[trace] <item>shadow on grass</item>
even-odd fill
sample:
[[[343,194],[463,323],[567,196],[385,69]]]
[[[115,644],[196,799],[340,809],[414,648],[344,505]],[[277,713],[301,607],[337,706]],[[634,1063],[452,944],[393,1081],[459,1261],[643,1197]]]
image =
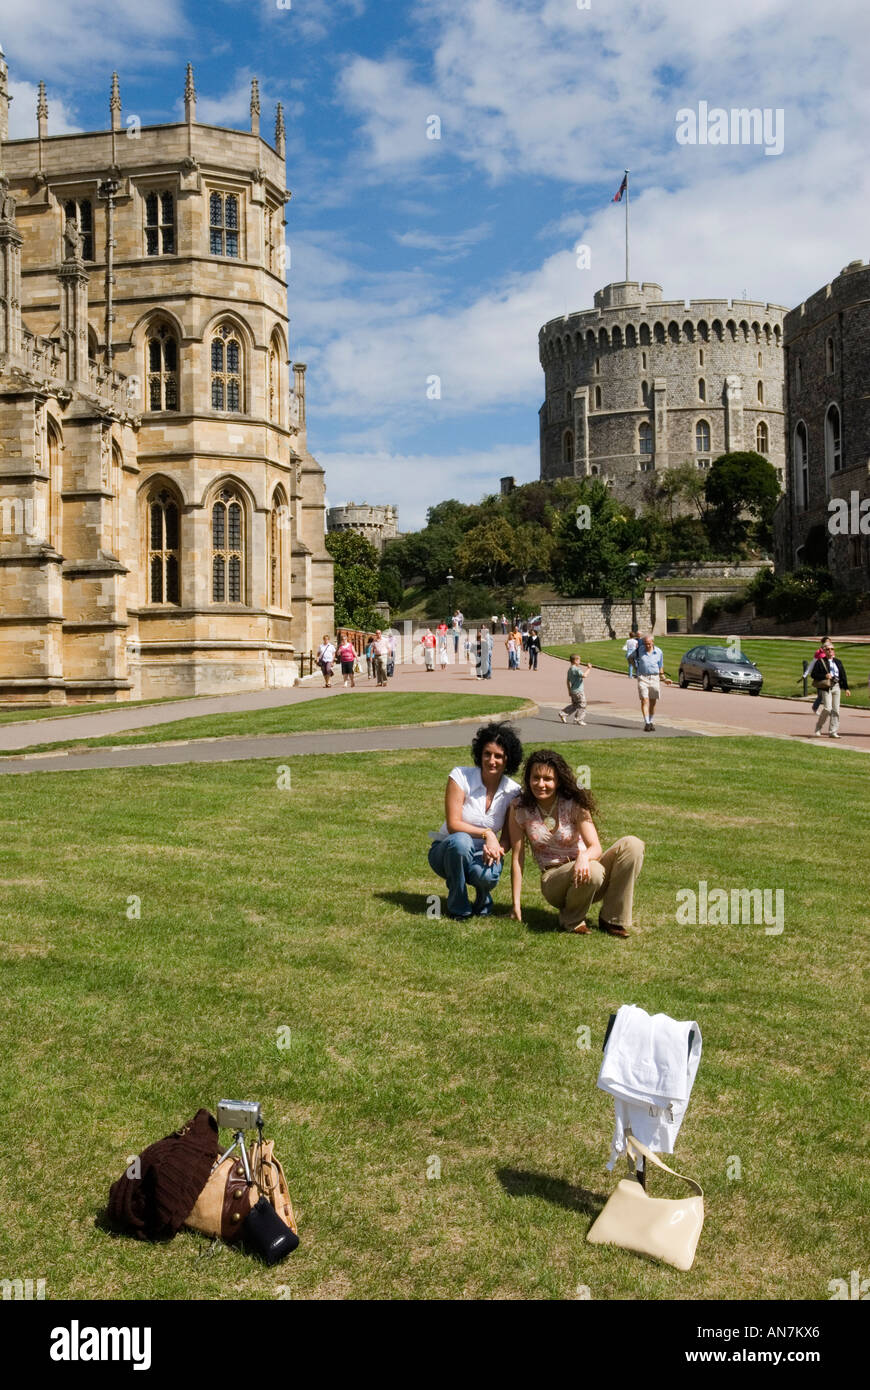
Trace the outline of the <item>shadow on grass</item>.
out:
[[[597,1216],[607,1200],[607,1195],[572,1185],[564,1180],[545,1174],[510,1168],[497,1169],[497,1176],[506,1193],[512,1197],[539,1197],[563,1208],[593,1217]]]
[[[426,895],[418,893],[398,891],[374,893],[374,897],[402,908],[410,915],[416,918],[428,916],[431,897],[437,896],[441,905],[441,915],[445,917],[444,898],[436,893]],[[539,933],[548,932],[552,933],[558,931],[558,918],[555,912],[534,908],[523,908],[523,924],[531,932]],[[500,918],[506,921],[510,920],[510,907],[505,904],[498,904],[490,916],[480,920],[487,921]]]

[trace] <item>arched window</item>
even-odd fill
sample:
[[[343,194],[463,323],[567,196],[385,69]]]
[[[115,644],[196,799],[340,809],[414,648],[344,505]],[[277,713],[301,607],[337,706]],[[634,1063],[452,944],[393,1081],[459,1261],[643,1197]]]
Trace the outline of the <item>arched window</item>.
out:
[[[642,402],[645,406],[649,404],[649,383],[644,379],[641,384],[641,390]]]
[[[52,420],[48,417],[46,425],[49,477],[49,515],[48,542],[57,552],[62,553],[62,509],[61,436],[59,431]]]
[[[219,326],[212,337],[210,350],[211,392],[212,408],[219,411],[242,412],[242,350],[238,332],[232,325],[224,324]]]
[[[686,320],[683,325],[683,337],[686,342],[693,342],[695,339],[695,329],[694,325],[691,321]]]
[[[164,486],[151,495],[148,506],[148,602],[158,604],[180,604],[180,537],[179,508],[176,498]]]
[[[662,345],[665,341],[665,330],[664,325],[660,322],[656,322],[654,326],[654,341]]]
[[[602,390],[600,386],[596,386],[595,391],[595,409],[602,409]]]
[[[647,354],[644,350],[641,355],[641,360],[642,370],[647,370]]]
[[[623,344],[622,331],[619,326],[615,326],[612,332],[612,345],[614,349],[621,348]]]
[[[644,322],[640,327],[640,339],[641,345],[649,345],[651,340],[650,329],[648,324]]]
[[[709,453],[710,449],[710,426],[708,422],[704,420],[699,420],[696,424],[696,452],[700,454]]]
[[[757,355],[757,364],[760,369],[762,366],[762,354],[760,350]]]
[[[700,401],[706,401],[706,383],[704,378],[700,378],[698,381],[698,396]]]
[[[273,497],[269,521],[269,604],[274,607],[284,607],[285,538],[287,534],[289,513],[283,488],[278,487]]]
[[[646,422],[642,422],[639,427],[639,453],[646,455],[651,455],[653,451],[652,428],[650,423]]]
[[[840,413],[837,405],[833,404],[827,410],[825,418],[825,446],[826,468],[828,475],[840,469],[842,465],[841,448],[841,432]]]
[[[146,342],[146,369],[148,385],[148,411],[177,411],[179,407],[178,386],[178,344],[173,330],[165,323],[157,323],[149,329]]]
[[[596,357],[595,366],[595,371],[597,375],[600,374],[600,357]]]
[[[586,336],[586,345],[588,350],[590,351],[594,350],[596,343],[596,337],[593,329],[588,329]]]
[[[212,192],[209,199],[210,243],[210,251],[212,255],[232,257],[239,257],[239,200],[237,194]]]
[[[797,507],[801,510],[808,509],[809,490],[808,443],[806,426],[801,420],[796,427],[795,432],[794,466],[795,472],[795,492]]]
[[[574,459],[574,438],[572,430],[567,430],[563,432],[562,443],[562,461],[566,464],[573,463]]]
[[[175,255],[175,245],[174,198],[171,192],[150,192],[145,199],[145,232],[146,252],[147,256]]]
[[[240,495],[230,487],[223,487],[212,506],[212,601],[216,603],[242,603],[244,588],[244,559],[243,506]]]
[[[723,339],[723,325],[718,319],[713,321],[712,328],[713,333],[717,340],[721,342]]]
[[[699,366],[704,366],[704,349],[699,347]]]
[[[759,454],[767,455],[769,451],[769,434],[767,422],[762,421],[758,423],[756,433],[756,449]]]
[[[680,343],[680,330],[679,326],[676,322],[671,321],[668,326],[668,334],[669,340],[673,343]]]
[[[704,320],[700,320],[697,326],[698,336],[701,341],[707,342],[709,337],[708,323]]]
[[[598,339],[599,347],[606,348],[609,346],[608,332],[606,328],[602,327],[599,331]]]
[[[637,335],[634,325],[629,324],[626,328],[625,339],[626,347],[635,347],[637,344]]]
[[[826,372],[831,375],[835,369],[835,359],[834,342],[832,337],[826,338],[825,351]]]
[[[112,493],[112,531],[111,538],[112,552],[116,557],[120,554],[121,536],[121,502],[123,471],[123,463],[121,451],[117,442],[112,441],[111,489]]]
[[[764,404],[764,392],[763,381],[759,380],[757,384],[757,399],[759,404]]]

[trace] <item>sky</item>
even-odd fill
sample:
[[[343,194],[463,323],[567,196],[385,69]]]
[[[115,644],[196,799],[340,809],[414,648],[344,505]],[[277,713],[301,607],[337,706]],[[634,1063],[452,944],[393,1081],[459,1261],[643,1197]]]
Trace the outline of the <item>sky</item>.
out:
[[[50,134],[107,127],[111,71],[120,73],[123,113],[150,124],[182,118],[185,63],[194,63],[200,121],[249,129],[250,79],[260,80],[263,132],[272,138],[275,102],[284,102],[287,131],[287,247],[292,359],[307,361],[308,444],[326,471],[328,502],[396,503],[403,532],[424,525],[426,508],[447,497],[477,502],[508,474],[525,483],[539,476],[538,413],[543,394],[537,330],[553,317],[592,306],[594,289],[624,277],[624,206],[612,202],[627,167],[631,170],[631,278],[659,282],[667,299],[744,296],[792,307],[867,253],[860,230],[868,225],[870,90],[865,73],[870,21],[866,0],[733,0],[721,6],[690,0],[185,0],[0,0],[0,33],[10,70],[10,137],[34,136],[36,85],[47,82]],[[768,138],[752,143],[702,141],[701,103],[709,109],[768,111]]]

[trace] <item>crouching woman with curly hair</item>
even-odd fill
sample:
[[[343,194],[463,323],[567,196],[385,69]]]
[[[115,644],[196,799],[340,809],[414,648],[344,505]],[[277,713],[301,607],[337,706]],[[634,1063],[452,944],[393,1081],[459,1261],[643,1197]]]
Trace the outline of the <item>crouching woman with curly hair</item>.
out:
[[[594,822],[595,803],[589,792],[579,787],[567,761],[552,749],[542,749],[529,754],[524,768],[523,789],[511,804],[508,827],[512,856],[512,918],[521,920],[521,894],[525,844],[527,840],[541,872],[541,891],[546,901],[559,910],[559,927],[575,934],[588,934],[586,914],[593,902],[601,901],[598,927],[614,937],[628,937],[632,919],[634,884],[643,862],[644,842],[634,836],[625,836],[603,852]]]

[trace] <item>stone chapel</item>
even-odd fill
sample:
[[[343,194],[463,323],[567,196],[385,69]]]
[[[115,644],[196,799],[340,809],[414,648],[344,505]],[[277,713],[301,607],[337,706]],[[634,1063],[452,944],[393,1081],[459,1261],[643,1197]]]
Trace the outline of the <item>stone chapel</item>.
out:
[[[324,544],[324,472],[306,448],[305,364],[290,362],[284,247],[285,125],[279,103],[272,144],[261,135],[258,82],[252,82],[250,132],[197,123],[194,73],[188,64],[182,121],[152,126],[123,121],[118,75],[112,74],[108,130],[51,137],[44,83],[39,86],[35,139],[8,141],[8,75],[0,48],[0,703],[58,704],[242,691],[293,684],[305,654],[333,627],[332,563]]]

